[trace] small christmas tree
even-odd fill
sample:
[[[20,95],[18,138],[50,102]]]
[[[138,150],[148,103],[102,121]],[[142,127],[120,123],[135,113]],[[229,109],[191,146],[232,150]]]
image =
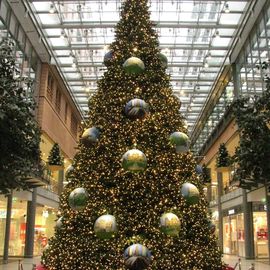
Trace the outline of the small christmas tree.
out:
[[[52,148],[49,154],[48,161],[49,167],[51,171],[58,170],[62,169],[63,167],[63,157],[61,155],[60,148],[58,144],[59,143],[55,143]]]
[[[229,157],[228,151],[224,143],[222,143],[219,148],[218,155],[216,161],[216,166],[219,171],[224,171],[228,170],[228,168],[231,164],[230,159],[230,155]]]
[[[210,168],[206,168],[208,167],[204,164],[202,166],[202,173],[201,177],[202,177],[203,184],[206,184],[211,182],[211,179]]]

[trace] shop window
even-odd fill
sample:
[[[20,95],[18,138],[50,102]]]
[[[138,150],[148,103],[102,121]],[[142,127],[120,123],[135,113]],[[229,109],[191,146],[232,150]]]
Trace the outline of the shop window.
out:
[[[72,134],[76,137],[77,136],[78,122],[76,117],[73,113],[71,116],[71,130]]]
[[[0,195],[0,256],[3,256],[4,250],[4,243],[5,233],[6,219],[6,215],[7,199],[2,195]]]
[[[242,213],[240,214],[227,216],[223,218],[223,239],[224,253],[229,254],[240,256],[245,256],[245,247],[244,240],[245,242],[244,231],[244,224],[243,215]]]
[[[25,38],[26,38],[23,30],[21,26],[19,24],[18,37],[18,42],[21,47],[23,47],[23,46],[25,43]]]
[[[30,72],[29,68],[30,69],[29,65],[29,61],[27,57],[25,56],[22,63],[22,76],[29,77],[29,72]]]
[[[52,102],[53,98],[53,79],[50,73],[48,74],[47,87],[47,95],[48,99]]]
[[[31,62],[30,66],[33,71],[36,71],[37,70],[38,62],[39,60],[37,55],[35,51],[33,49],[31,57]],[[36,77],[30,77],[34,79]],[[31,74],[31,69],[30,72]]]
[[[59,89],[57,87],[56,92],[55,107],[57,112],[60,113],[61,109],[61,93]]]
[[[27,205],[27,201],[21,200],[15,197],[13,197],[13,201],[11,217],[10,235],[9,244],[9,255],[12,256],[23,256],[24,254],[25,243],[26,229],[26,223]]]
[[[210,188],[211,188],[211,201],[217,201],[218,193],[218,191],[217,184],[212,184]]]
[[[45,206],[41,205],[37,205],[36,209],[35,226],[34,248],[34,256],[40,256],[48,243],[48,239],[52,237],[54,234],[54,229],[56,218],[57,220],[56,214],[57,210],[50,207]]]
[[[65,123],[67,123],[68,113],[68,104],[69,103],[65,102]]]
[[[269,256],[268,253],[268,244],[267,225],[267,219],[266,212],[253,212],[253,218],[254,236],[255,256],[258,258],[266,258]]]

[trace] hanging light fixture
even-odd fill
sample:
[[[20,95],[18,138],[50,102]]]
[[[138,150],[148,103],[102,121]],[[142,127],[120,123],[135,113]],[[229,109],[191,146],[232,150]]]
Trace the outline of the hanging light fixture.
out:
[[[215,34],[214,32],[213,38],[218,39],[216,38],[220,38],[220,35],[219,30],[216,30]]]
[[[74,56],[72,66],[74,68],[76,68],[76,60]]]
[[[55,7],[53,3],[51,3],[50,6],[49,13],[51,13],[51,14],[55,13]]]
[[[227,13],[229,13],[230,12],[229,5],[226,1],[224,7],[224,12]]]
[[[65,38],[65,34],[64,30],[61,30],[60,38],[63,39]]]
[[[210,52],[210,50],[206,56],[207,60],[210,60],[212,57]]]

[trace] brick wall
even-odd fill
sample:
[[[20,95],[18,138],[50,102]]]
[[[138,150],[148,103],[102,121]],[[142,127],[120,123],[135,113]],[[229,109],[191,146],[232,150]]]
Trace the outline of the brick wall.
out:
[[[71,131],[71,115],[77,119],[78,125],[78,132],[79,130],[79,123],[81,122],[81,118],[80,114],[75,105],[70,95],[56,69],[52,67],[47,64],[42,64],[40,78],[40,84],[38,106],[38,121],[40,124],[42,131],[48,135],[54,142],[58,142],[62,150],[68,158],[73,158],[75,152],[75,148],[77,144],[78,134]],[[51,101],[49,97],[47,89],[48,85],[48,77],[49,73],[53,79],[52,90],[53,93]],[[60,101],[56,102],[56,94],[57,88],[61,95],[60,104],[60,111],[56,106],[58,103],[59,108],[59,102]]]

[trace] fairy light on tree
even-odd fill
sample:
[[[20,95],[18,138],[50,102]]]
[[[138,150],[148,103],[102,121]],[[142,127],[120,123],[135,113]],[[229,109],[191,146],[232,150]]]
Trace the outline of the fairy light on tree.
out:
[[[84,134],[73,162],[74,169],[68,177],[68,182],[60,199],[60,211],[58,218],[62,217],[61,223],[42,258],[43,263],[49,270],[69,269],[101,269],[105,270],[120,269],[177,269],[204,269],[215,270],[221,268],[221,255],[216,243],[216,239],[209,227],[209,217],[206,201],[203,194],[203,185],[195,170],[196,162],[188,148],[189,140],[183,118],[179,111],[180,102],[172,93],[170,78],[166,73],[167,61],[159,49],[158,38],[151,21],[146,0],[126,0],[121,11],[121,18],[115,30],[116,39],[110,46],[104,60],[108,69],[98,84],[98,91],[89,101],[89,111],[88,130]],[[78,208],[74,199],[78,199]],[[68,201],[72,199],[72,207]]]

